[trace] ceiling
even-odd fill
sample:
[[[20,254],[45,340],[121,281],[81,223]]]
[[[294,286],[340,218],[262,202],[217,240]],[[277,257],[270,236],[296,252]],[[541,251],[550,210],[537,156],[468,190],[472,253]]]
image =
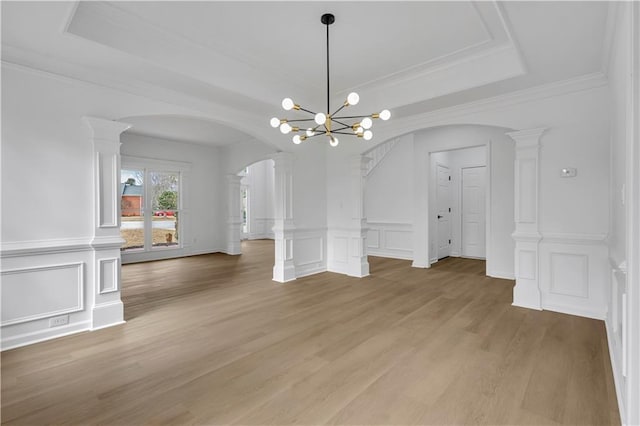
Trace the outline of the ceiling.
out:
[[[2,2],[2,60],[117,88],[123,87],[153,99],[170,92],[169,101],[196,109],[201,118],[151,115],[128,118],[137,133],[220,146],[232,144],[267,130],[270,116],[281,114],[280,100],[287,95],[311,110],[325,109],[325,28],[319,17],[329,11],[337,16],[331,28],[331,61],[332,105],[339,106],[348,92],[357,89],[361,100],[353,113],[368,113],[389,107],[395,117],[410,116],[448,106],[602,71],[607,51],[608,15],[610,7],[606,2],[250,2],[155,2]],[[247,129],[247,122],[255,123],[251,133],[233,129]]]

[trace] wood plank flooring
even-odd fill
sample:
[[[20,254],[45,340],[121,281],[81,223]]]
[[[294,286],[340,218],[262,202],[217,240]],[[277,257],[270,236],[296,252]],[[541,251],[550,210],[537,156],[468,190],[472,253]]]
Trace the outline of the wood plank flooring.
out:
[[[2,424],[248,424],[541,424],[617,425],[619,421],[604,327],[601,321],[511,307],[513,281],[486,278],[482,260],[446,259],[428,270],[411,268],[408,261],[370,257],[371,276],[361,280],[327,272],[280,285],[272,281],[273,241],[255,241],[243,244],[244,256],[208,255],[122,267],[126,325],[75,335],[2,353]]]

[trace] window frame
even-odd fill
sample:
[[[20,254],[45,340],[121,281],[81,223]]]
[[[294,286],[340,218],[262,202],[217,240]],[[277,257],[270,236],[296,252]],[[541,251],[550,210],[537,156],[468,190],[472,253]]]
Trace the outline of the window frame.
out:
[[[142,248],[121,250],[121,255],[146,255],[155,254],[167,251],[172,252],[184,250],[187,245],[189,236],[187,232],[189,219],[188,208],[187,184],[192,164],[183,162],[122,155],[120,171],[125,170],[143,171],[143,203],[142,203],[144,243]],[[178,208],[172,211],[177,212],[179,219],[176,231],[179,235],[178,244],[169,246],[153,246],[153,201],[151,197],[151,188],[152,184],[149,178],[151,173],[178,173]],[[118,218],[118,226],[122,228],[121,217],[121,212]]]

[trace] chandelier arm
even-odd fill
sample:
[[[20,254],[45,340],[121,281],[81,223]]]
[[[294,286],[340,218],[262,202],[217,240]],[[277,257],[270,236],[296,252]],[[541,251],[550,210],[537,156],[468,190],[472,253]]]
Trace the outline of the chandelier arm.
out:
[[[337,131],[332,131],[332,133],[337,134],[352,136],[357,136],[357,134],[345,132]]]
[[[339,112],[348,105],[343,104],[342,106],[335,111],[330,115],[332,117]]]
[[[339,124],[340,124],[346,128],[352,128],[352,126],[338,120],[333,119],[331,120]],[[336,130],[340,130],[342,129],[338,129]]]
[[[360,118],[371,117],[371,113],[367,115],[349,116],[331,117],[334,121],[338,119],[353,119]]]
[[[313,117],[308,119],[300,119],[288,120],[287,118],[287,122],[291,123],[293,122],[314,121]]]
[[[302,111],[315,115],[317,113],[312,111],[311,111],[307,109],[300,107],[299,110]]]
[[[328,134],[325,132],[321,132],[323,133],[317,133],[313,135],[309,136],[307,136],[307,140],[308,139],[315,137],[322,136]]]

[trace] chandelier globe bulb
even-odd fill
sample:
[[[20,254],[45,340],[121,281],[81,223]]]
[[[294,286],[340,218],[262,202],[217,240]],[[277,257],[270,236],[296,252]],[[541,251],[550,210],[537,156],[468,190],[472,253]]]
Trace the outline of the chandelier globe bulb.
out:
[[[292,99],[290,98],[284,98],[282,102],[282,106],[284,110],[288,111],[292,109],[294,107],[294,103]]]
[[[280,129],[281,133],[286,134],[290,133],[292,129],[292,128],[289,124],[285,122],[280,125]]]

